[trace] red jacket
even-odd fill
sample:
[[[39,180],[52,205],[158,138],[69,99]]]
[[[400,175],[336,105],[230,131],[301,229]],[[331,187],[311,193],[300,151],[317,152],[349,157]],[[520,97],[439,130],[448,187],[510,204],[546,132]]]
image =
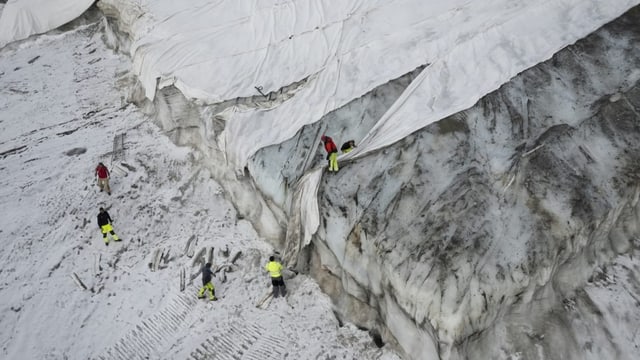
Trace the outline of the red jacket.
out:
[[[109,177],[109,172],[106,166],[102,165],[98,165],[95,171],[97,176],[101,179],[104,179]]]
[[[335,144],[332,139],[332,138],[323,135],[321,138],[321,139],[324,143],[325,150],[330,154],[334,152],[337,152],[337,148]]]

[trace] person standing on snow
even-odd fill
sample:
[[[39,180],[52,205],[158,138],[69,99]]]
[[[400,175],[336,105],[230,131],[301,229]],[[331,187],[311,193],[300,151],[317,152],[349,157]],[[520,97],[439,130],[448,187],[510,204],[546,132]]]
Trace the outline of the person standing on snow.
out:
[[[273,297],[276,298],[280,295],[284,297],[286,294],[286,287],[284,281],[282,277],[282,271],[283,267],[281,263],[275,260],[275,256],[270,256],[269,261],[265,266],[265,270],[269,272],[271,279],[273,287]]]
[[[329,162],[329,171],[333,172],[333,171],[337,172],[339,170],[338,166],[337,157],[338,155],[337,148],[331,137],[323,135],[321,139],[324,143],[324,147],[327,153],[327,158]]]
[[[106,246],[110,243],[106,233],[110,233],[114,241],[120,241],[119,237],[115,233],[112,226],[112,220],[110,216],[106,210],[101,206],[97,219],[98,225],[102,232],[104,241]]]
[[[109,175],[110,177],[109,171],[105,165],[101,162],[100,162],[96,168],[95,172],[95,176],[97,176],[97,182],[100,189],[100,192],[105,191],[110,195],[111,195],[111,193],[109,183]]]
[[[216,301],[217,299],[215,296],[215,288],[211,281],[212,279],[213,273],[211,269],[212,263],[206,263],[202,269],[202,281],[203,285],[201,289],[199,290],[198,295],[199,300],[205,298],[205,293],[208,289],[210,292],[209,300]]]

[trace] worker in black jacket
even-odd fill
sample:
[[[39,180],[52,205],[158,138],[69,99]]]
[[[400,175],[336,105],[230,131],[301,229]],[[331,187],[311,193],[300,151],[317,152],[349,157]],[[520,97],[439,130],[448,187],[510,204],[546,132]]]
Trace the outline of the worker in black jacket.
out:
[[[342,153],[346,153],[345,154],[350,152],[356,147],[355,142],[354,140],[349,140],[342,145],[341,148]]]
[[[205,297],[205,291],[208,290],[210,291],[209,299],[212,301],[216,301],[217,299],[215,296],[215,289],[212,283],[212,279],[213,273],[211,269],[212,263],[206,263],[202,270],[202,281],[203,285],[198,294],[198,298],[201,299]]]
[[[121,240],[115,233],[112,226],[112,219],[108,213],[105,209],[101,207],[97,219],[98,225],[102,232],[104,241],[106,246],[108,246],[109,242],[107,235],[109,233],[112,237],[114,241],[119,241]]]

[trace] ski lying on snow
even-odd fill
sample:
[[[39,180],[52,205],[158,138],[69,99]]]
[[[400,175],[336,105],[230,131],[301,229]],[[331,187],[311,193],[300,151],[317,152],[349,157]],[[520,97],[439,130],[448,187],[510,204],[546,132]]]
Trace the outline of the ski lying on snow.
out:
[[[96,275],[100,274],[102,269],[100,265],[101,257],[101,253],[94,253],[94,261],[93,265],[94,275]]]
[[[256,303],[256,307],[262,309],[266,309],[269,305],[273,297],[273,293],[270,290],[270,292],[266,294],[263,298]]]

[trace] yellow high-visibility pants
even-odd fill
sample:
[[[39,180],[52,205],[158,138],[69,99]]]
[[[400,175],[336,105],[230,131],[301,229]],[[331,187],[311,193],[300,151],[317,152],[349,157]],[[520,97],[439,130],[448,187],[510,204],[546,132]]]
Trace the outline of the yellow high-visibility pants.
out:
[[[203,298],[205,294],[205,291],[209,290],[210,292],[209,300],[215,300],[215,290],[214,285],[210,282],[209,282],[202,287],[198,293],[198,298]]]
[[[338,153],[336,152],[334,152],[329,155],[329,171],[333,171],[337,172],[339,168],[338,167],[338,160],[337,162]]]
[[[109,243],[108,234],[110,234],[111,235],[114,241],[119,241],[119,238],[115,233],[113,229],[111,224],[101,225],[101,230],[103,235],[103,239],[105,243]]]

